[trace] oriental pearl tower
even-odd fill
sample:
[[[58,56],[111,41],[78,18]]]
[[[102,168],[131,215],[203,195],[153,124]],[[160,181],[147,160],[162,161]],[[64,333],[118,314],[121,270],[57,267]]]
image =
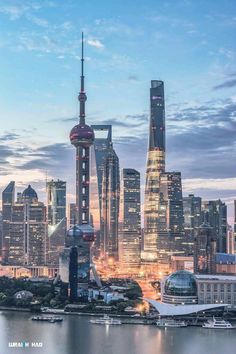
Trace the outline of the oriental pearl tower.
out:
[[[71,298],[75,300],[77,296],[86,298],[86,292],[88,288],[88,284],[90,279],[90,252],[91,244],[94,240],[94,231],[90,223],[89,198],[90,168],[90,147],[93,143],[94,139],[94,131],[89,125],[85,124],[85,104],[87,97],[84,88],[84,51],[83,32],[82,35],[82,46],[81,69],[81,88],[78,98],[80,105],[79,124],[74,126],[70,133],[70,139],[71,143],[76,149],[76,212],[75,225],[68,231],[67,238],[67,242],[71,248],[71,252],[69,268],[69,278]]]

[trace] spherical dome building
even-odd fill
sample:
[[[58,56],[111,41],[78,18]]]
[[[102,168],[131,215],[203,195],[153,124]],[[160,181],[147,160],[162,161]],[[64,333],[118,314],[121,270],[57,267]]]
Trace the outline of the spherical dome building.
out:
[[[81,123],[73,127],[70,133],[70,138],[71,144],[75,146],[76,147],[81,146],[85,147],[89,147],[93,144],[94,138],[94,133],[93,129],[89,126],[85,124],[81,124]]]
[[[38,197],[36,191],[30,186],[32,185],[28,185],[28,187],[23,191],[22,195],[22,199],[26,201],[26,200],[31,202],[33,201],[37,201],[38,199]]]
[[[167,277],[164,282],[162,292],[162,301],[166,303],[177,304],[192,304],[197,303],[197,283],[194,274],[184,270],[182,270],[174,273]]]

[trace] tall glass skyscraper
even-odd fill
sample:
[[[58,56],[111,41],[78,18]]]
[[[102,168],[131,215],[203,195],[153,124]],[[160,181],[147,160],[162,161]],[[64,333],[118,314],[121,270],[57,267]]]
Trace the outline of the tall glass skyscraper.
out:
[[[48,242],[47,263],[54,265],[59,265],[59,255],[65,247],[66,225],[66,181],[57,180],[57,181],[52,180],[46,183],[47,195],[47,210],[48,232]]]
[[[3,263],[11,265],[18,265],[22,266],[26,265],[33,266],[40,266],[45,265],[45,260],[47,244],[47,233],[46,208],[43,203],[39,202],[37,194],[33,188],[29,185],[22,193],[17,193],[17,201],[15,201],[15,183],[11,182],[3,192],[3,213],[4,217],[3,232],[3,239],[4,243],[3,254]]]
[[[234,241],[235,249],[234,253],[236,254],[236,200],[234,200]]]
[[[214,233],[216,237],[217,245],[217,252],[224,253],[228,252],[227,251],[227,208],[226,204],[219,199],[219,200],[202,201],[202,220],[209,223],[212,228]]]
[[[183,225],[184,221],[183,212],[182,184],[181,179],[181,172],[165,172],[160,175],[160,197],[159,206],[158,229],[157,246],[158,262],[164,264],[168,264],[170,259],[170,255],[184,255],[186,252],[186,248],[184,236],[184,232]]]
[[[159,194],[160,184],[160,174],[165,172],[165,113],[164,90],[164,82],[157,80],[151,80],[150,97],[150,115],[149,138],[149,142],[147,158],[146,181],[145,190],[144,213],[144,257],[147,259],[153,260],[157,259],[157,245],[159,204],[160,192]]]
[[[2,194],[2,259],[3,263],[8,263],[9,251],[10,229],[11,222],[12,210],[15,200],[15,182],[13,181],[12,180],[4,190]]]
[[[189,254],[193,254],[194,252],[194,238],[196,235],[196,228],[197,228],[201,225],[202,221],[201,212],[201,204],[202,202],[201,197],[197,197],[192,194],[187,195],[189,196],[183,198],[184,221],[184,226],[185,240],[187,245],[188,253]]]
[[[107,158],[109,152],[112,148],[112,125],[92,125],[95,134],[95,138],[93,146],[91,148],[91,164],[90,187],[90,192],[91,196],[90,201],[90,205],[91,221],[93,225],[96,235],[95,245],[96,243],[95,251],[96,255],[100,255],[100,249],[102,222],[102,198],[103,178],[105,162]]]
[[[120,205],[119,232],[119,260],[120,264],[126,271],[130,270],[138,269],[140,265],[141,253],[141,244],[140,240],[141,236],[141,229],[140,206],[140,174],[137,170],[131,169],[126,168],[122,170],[121,186]]]
[[[91,197],[90,201],[91,221],[95,230],[96,235],[95,248],[95,254],[100,256],[105,259],[112,257],[117,259],[118,255],[118,227],[119,205],[120,176],[119,175],[119,161],[112,144],[112,125],[92,125],[95,135],[94,143],[91,149],[91,181],[90,188]]]

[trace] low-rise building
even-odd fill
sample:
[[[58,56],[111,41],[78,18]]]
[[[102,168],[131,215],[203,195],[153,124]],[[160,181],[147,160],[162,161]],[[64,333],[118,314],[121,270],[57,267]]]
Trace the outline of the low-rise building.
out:
[[[236,308],[236,276],[212,274],[211,275],[201,274],[196,275],[185,270],[181,270],[171,274],[171,275],[162,279],[161,284],[161,299],[163,303],[179,305],[208,304],[227,304]]]

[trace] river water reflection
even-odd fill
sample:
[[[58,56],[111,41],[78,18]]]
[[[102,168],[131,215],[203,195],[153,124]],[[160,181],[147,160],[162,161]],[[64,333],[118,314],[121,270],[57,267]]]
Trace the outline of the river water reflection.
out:
[[[50,323],[34,322],[30,320],[31,314],[7,311],[0,313],[0,354],[24,353],[35,354],[39,353],[46,354],[231,354],[236,353],[236,330],[209,330],[195,327],[164,329],[160,329],[154,326],[134,325],[125,325],[109,327],[91,324],[88,317],[74,315],[72,316],[64,316],[64,322],[52,324]],[[33,342],[42,343],[44,347],[36,348],[29,347],[23,348],[9,348],[9,342],[28,342],[30,347]]]

